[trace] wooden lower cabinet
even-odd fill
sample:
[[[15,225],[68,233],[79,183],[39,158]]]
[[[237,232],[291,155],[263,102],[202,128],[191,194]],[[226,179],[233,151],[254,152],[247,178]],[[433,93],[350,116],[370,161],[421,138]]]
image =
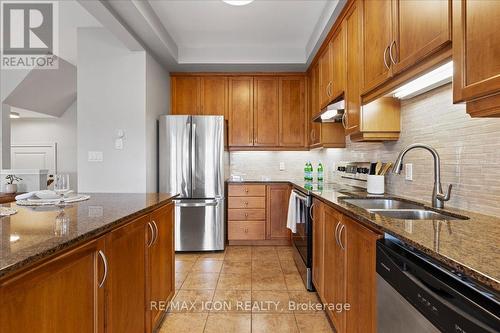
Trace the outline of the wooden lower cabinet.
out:
[[[108,260],[108,280],[106,284],[106,332],[124,332],[137,333],[146,331],[146,323],[144,312],[146,308],[145,299],[145,287],[146,283],[145,276],[146,266],[145,261],[147,235],[145,231],[150,216],[146,215],[122,227],[111,232],[106,239],[106,253]]]
[[[288,184],[279,184],[275,185],[271,185],[267,186],[267,220],[266,233],[267,239],[290,239],[290,231],[287,227],[288,206],[291,189]]]
[[[347,261],[347,269],[345,273],[347,301],[350,305],[350,310],[345,312],[346,316],[345,322],[346,332],[376,332],[376,241],[382,236],[364,227],[357,222],[345,216],[343,216],[343,223],[345,226],[345,232],[339,235],[339,241],[346,245]]]
[[[323,278],[324,257],[325,235],[324,210],[324,204],[320,203],[322,202],[314,198],[312,209],[313,210],[312,217],[313,239],[312,268],[312,279],[313,283],[317,290],[318,294],[323,294],[324,279]]]
[[[162,309],[164,303],[172,298],[175,292],[175,264],[174,259],[175,255],[174,238],[174,216],[174,205],[170,204],[154,211],[151,215],[150,223],[156,231],[156,236],[147,248],[147,258],[146,281],[149,286],[146,291],[147,295],[147,317],[148,331],[156,329],[161,322],[165,313]]]
[[[288,206],[291,188],[289,184],[271,184],[267,185],[259,184],[249,184],[229,184],[228,189],[228,236],[229,244],[238,245],[248,245],[252,244],[257,245],[285,245],[290,243],[290,232],[286,225]]]
[[[316,199],[313,211],[313,281],[322,302],[344,307],[342,311],[326,311],[337,332],[376,332],[376,242],[381,236],[349,218],[330,206]]]
[[[36,266],[19,272],[0,281],[0,332],[81,333],[121,332],[134,333],[152,332],[159,324],[165,312],[151,309],[151,301],[161,301],[168,302],[174,294],[174,259],[173,204],[169,203],[153,211],[110,231],[99,238],[62,253]]]
[[[341,230],[344,232],[345,228],[342,223],[342,215],[334,209],[326,205],[324,208],[325,230],[324,253],[324,261],[323,278],[325,282],[323,288],[323,298],[326,303],[335,304],[343,304],[347,302],[346,295],[346,246],[340,243],[339,235]],[[329,316],[338,332],[345,332],[345,312],[327,310],[327,315]]]
[[[54,258],[30,270],[21,273],[5,281],[0,284],[0,332],[35,332],[40,333],[69,332],[104,332],[104,285],[100,285],[104,278],[102,258],[98,252],[104,250],[104,240],[100,238]]]

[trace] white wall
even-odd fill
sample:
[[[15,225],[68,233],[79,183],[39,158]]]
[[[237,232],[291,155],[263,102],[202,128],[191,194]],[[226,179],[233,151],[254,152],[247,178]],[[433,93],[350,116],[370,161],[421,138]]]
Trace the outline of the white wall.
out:
[[[23,118],[11,120],[11,144],[57,143],[57,161],[58,173],[66,173],[70,175],[70,185],[73,190],[77,190],[77,105],[75,101],[59,118]]]
[[[148,55],[146,57],[146,192],[158,192],[158,186],[158,124],[157,120],[159,115],[170,113],[170,78],[169,73],[162,68],[155,59]]]
[[[78,31],[78,144],[78,187],[81,192],[157,192],[157,120],[159,115],[168,113],[170,101],[169,94],[169,75],[155,60],[143,51],[133,52],[129,50],[109,32],[103,28],[85,28]],[[125,132],[123,150],[117,150],[114,146],[118,128]],[[103,162],[88,162],[88,151],[103,151]]]
[[[146,192],[145,113],[145,52],[132,52],[127,49],[109,32],[103,28],[84,28],[78,30],[78,75],[77,79],[78,95],[78,140],[78,187],[81,192]],[[123,129],[125,133],[124,147],[121,151],[113,148],[117,129]],[[88,162],[88,151],[103,151],[103,162]]]

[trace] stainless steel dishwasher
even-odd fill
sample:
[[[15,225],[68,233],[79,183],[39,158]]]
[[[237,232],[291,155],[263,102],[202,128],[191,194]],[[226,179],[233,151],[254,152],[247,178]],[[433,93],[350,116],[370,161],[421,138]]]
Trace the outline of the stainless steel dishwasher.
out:
[[[430,258],[390,236],[377,242],[377,319],[378,333],[448,332],[463,333],[499,332],[500,326],[500,308],[499,295],[494,291],[486,289],[462,275],[437,263]]]

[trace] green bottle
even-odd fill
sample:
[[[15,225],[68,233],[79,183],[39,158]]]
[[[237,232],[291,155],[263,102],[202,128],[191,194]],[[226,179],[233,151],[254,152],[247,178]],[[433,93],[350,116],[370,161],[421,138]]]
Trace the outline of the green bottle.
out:
[[[313,180],[313,167],[311,162],[307,162],[307,180],[310,182],[314,181]]]
[[[308,180],[308,174],[309,166],[309,162],[306,162],[304,169],[304,181],[307,182]]]
[[[317,170],[317,177],[318,183],[319,183],[323,182],[324,178],[324,171],[323,166],[321,162],[319,162]]]

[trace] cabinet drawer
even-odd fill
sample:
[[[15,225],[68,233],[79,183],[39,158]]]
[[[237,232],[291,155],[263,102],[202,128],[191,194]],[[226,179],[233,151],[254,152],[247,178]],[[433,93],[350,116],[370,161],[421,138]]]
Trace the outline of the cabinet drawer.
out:
[[[264,209],[229,209],[228,212],[228,220],[240,221],[243,220],[265,220],[266,218],[266,210]]]
[[[264,240],[266,235],[265,234],[265,221],[228,221],[228,240]]]
[[[266,185],[229,185],[228,188],[228,196],[234,196],[238,197],[247,196],[265,196],[266,194]]]
[[[228,202],[228,207],[229,209],[236,208],[260,208],[265,209],[266,207],[266,202],[265,197],[229,197]]]

